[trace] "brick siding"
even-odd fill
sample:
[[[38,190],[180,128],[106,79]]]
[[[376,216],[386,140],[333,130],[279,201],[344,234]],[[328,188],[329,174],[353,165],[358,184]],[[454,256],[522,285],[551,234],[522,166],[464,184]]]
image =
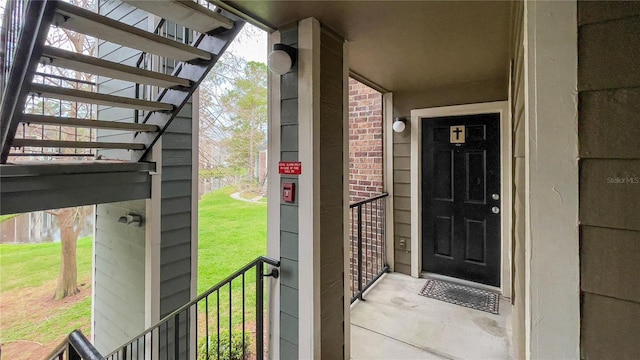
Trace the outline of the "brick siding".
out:
[[[349,79],[349,188],[350,202],[352,203],[376,196],[383,192],[383,137],[382,114],[382,95],[373,89],[353,79]],[[364,205],[362,211],[363,274],[362,287],[377,274],[386,262],[384,258],[384,198],[371,203]],[[357,207],[350,210],[350,259],[351,289],[353,294],[357,290],[358,272],[357,259],[358,255],[357,244]]]
[[[380,194],[383,190],[383,138],[382,115],[382,94],[355,80],[350,78],[349,83],[349,182],[350,202],[356,202]]]

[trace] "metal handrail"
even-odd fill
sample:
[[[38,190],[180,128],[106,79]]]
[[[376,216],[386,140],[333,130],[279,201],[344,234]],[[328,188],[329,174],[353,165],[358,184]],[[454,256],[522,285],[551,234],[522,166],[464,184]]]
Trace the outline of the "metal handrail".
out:
[[[353,270],[352,268],[351,285],[352,291],[351,304],[357,299],[364,301],[363,293],[369,288],[385,273],[389,271],[389,267],[386,263],[385,244],[386,228],[385,230],[386,203],[379,201],[389,195],[385,192],[370,198],[365,199],[354,203],[350,205],[351,213],[351,221],[350,225],[351,231],[350,244],[351,251],[357,253],[356,260],[357,277],[353,277]],[[371,265],[368,260],[364,266],[363,254],[366,251],[370,252],[376,261]],[[363,210],[368,213],[368,228],[366,221],[367,214],[363,215]],[[363,267],[366,266],[367,274],[363,274]],[[380,245],[380,251],[376,250],[378,245]],[[353,222],[357,216],[357,223]],[[372,205],[375,204],[375,212]],[[382,244],[375,244],[376,241]],[[377,224],[382,224],[379,228]],[[376,224],[374,229],[373,224]]]
[[[168,324],[175,324],[175,329],[179,329],[180,318],[181,314],[189,314],[190,311],[197,311],[197,308],[201,301],[207,302],[210,295],[218,292],[218,307],[220,306],[219,299],[219,291],[227,285],[231,289],[232,282],[236,279],[241,278],[244,286],[244,275],[255,266],[257,275],[256,282],[256,359],[263,359],[263,355],[262,351],[257,351],[263,349],[264,333],[263,312],[264,300],[263,277],[270,277],[278,278],[280,262],[266,257],[260,256],[207,290],[197,297],[169,314],[155,324],[136,336],[131,340],[119,347],[114,351],[106,356],[105,359],[128,359],[127,354],[133,355],[134,352],[140,352],[140,341],[142,341],[143,352],[146,354],[147,340],[147,335],[151,335],[150,343],[153,343],[153,331],[159,331],[163,325],[168,334]],[[273,266],[270,273],[264,274],[264,264]],[[177,359],[179,355],[178,346],[174,345],[175,355]],[[177,345],[179,337],[178,331],[176,331],[175,337]],[[243,352],[244,350],[244,327],[243,329]],[[218,332],[221,330],[218,325]],[[207,359],[210,357],[207,352]]]
[[[104,358],[80,330],[76,330],[71,333],[48,355],[44,358],[47,360],[79,359],[90,360],[103,360]]]
[[[64,360],[64,355],[68,346],[68,337],[64,337],[66,338],[48,354],[44,359],[47,360]]]
[[[80,359],[93,360],[102,360],[104,359],[98,351],[89,341],[80,330],[74,330],[69,336],[70,354],[70,358],[74,359],[73,358],[72,353],[80,357]]]
[[[352,208],[360,206],[364,204],[369,203],[381,198],[386,197],[389,195],[388,193],[384,192],[379,195],[369,198],[353,203],[349,205],[349,208]]]
[[[263,350],[264,346],[264,315],[263,311],[264,301],[264,277],[271,277],[278,278],[280,262],[266,257],[261,256],[251,262],[235,272],[194,299],[171,313],[155,324],[107,356],[103,357],[84,335],[80,330],[75,330],[56,347],[50,354],[45,357],[46,360],[83,359],[89,360],[120,359],[126,360],[135,358],[133,344],[143,339],[143,358],[153,358],[153,350],[150,355],[146,355],[146,336],[154,331],[159,330],[161,326],[174,323],[177,330],[180,323],[179,318],[180,314],[191,311],[197,311],[197,307],[202,300],[207,300],[209,296],[226,286],[231,287],[233,281],[241,276],[244,286],[245,274],[255,266],[257,272],[256,285],[256,359],[260,360],[264,358]],[[178,345],[179,336],[176,331],[175,340],[175,359],[179,357]],[[265,264],[274,266],[268,274],[263,273]],[[242,348],[244,357],[245,338],[243,326]],[[140,347],[137,343],[135,350],[136,355],[139,355]],[[218,359],[220,356],[220,346],[218,333]],[[207,347],[206,359],[210,358]],[[218,332],[221,330],[218,323]],[[218,297],[218,307],[220,305]],[[243,296],[245,295],[243,287]]]

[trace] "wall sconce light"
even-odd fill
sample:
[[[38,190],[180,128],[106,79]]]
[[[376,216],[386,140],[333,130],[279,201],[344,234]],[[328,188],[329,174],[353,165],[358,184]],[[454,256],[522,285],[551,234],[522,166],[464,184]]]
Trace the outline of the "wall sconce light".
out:
[[[118,223],[122,223],[127,225],[131,225],[136,227],[140,227],[142,224],[142,217],[141,215],[133,214],[127,214],[126,216],[122,216],[118,219]]]
[[[297,51],[295,48],[282,44],[274,44],[272,52],[268,56],[268,67],[270,71],[278,75],[282,75],[286,73],[292,69],[296,62],[297,56]]]
[[[393,130],[398,133],[402,133],[405,130],[406,126],[407,119],[405,118],[395,118],[395,120],[392,126]]]

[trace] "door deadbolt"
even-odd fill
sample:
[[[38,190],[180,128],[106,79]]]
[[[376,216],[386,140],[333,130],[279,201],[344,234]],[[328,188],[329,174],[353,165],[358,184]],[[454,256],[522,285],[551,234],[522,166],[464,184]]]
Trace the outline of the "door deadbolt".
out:
[[[495,214],[498,214],[500,211],[499,207],[493,206],[495,207],[492,207],[491,211]]]
[[[494,200],[498,200],[500,199],[500,195],[498,193],[494,193],[493,195],[492,193],[492,199]]]

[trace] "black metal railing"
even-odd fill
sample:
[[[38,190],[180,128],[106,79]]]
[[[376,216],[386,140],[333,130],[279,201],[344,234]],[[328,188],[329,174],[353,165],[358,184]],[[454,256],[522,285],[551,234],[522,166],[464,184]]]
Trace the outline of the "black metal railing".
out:
[[[67,100],[45,98],[33,92],[26,100],[23,113],[28,114],[87,119],[97,119],[97,106],[89,103],[83,103]],[[83,142],[96,140],[97,132],[91,128],[68,127],[59,125],[33,124],[22,122],[15,134],[15,139],[29,139]],[[27,157],[31,160],[49,160],[60,157],[77,159],[92,158],[97,155],[90,149],[71,149],[36,147],[22,147],[9,153],[9,157]],[[90,81],[41,72],[36,72],[32,82],[55,86],[61,88],[69,88],[77,90],[91,91],[95,89],[96,83]]]
[[[53,350],[45,359],[48,360],[100,360],[104,359],[100,354],[80,330],[75,330],[66,338],[62,341],[60,345]]]
[[[2,27],[0,31],[0,40],[2,45],[0,50],[2,60],[0,64],[2,76],[2,80],[0,84],[0,93],[4,94],[9,76],[9,72],[14,62],[15,56],[15,50],[23,28],[26,8],[26,0],[6,1],[2,21]]]
[[[106,356],[105,360],[154,359],[195,359],[200,360],[223,359],[263,359],[265,351],[264,341],[265,335],[264,329],[265,325],[264,277],[278,277],[279,262],[265,257],[259,257],[196,298],[165,317],[156,324]],[[265,275],[265,264],[272,267],[270,272]]]
[[[382,194],[357,202],[350,205],[350,274],[351,304],[357,299],[364,300],[363,294],[381,275],[389,270],[386,260],[385,224],[386,218],[386,198],[389,193]]]

